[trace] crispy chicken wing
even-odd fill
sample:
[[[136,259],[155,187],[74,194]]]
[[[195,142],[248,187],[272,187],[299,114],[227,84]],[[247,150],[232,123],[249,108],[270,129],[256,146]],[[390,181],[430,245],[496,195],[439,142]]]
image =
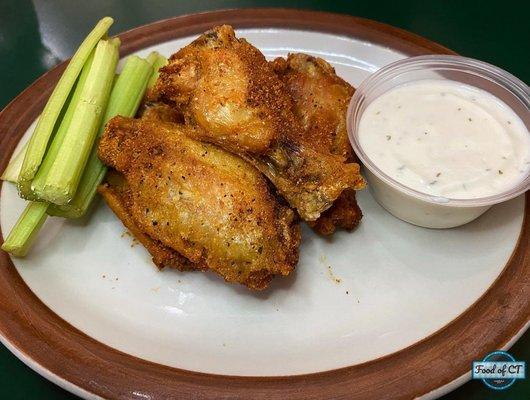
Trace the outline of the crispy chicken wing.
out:
[[[348,138],[346,126],[346,114],[348,105],[355,89],[345,81],[336,75],[334,68],[322,59],[304,54],[291,54],[285,59],[280,57],[274,60],[271,64],[275,72],[285,85],[295,104],[295,114],[301,123],[303,129],[299,131],[303,140],[310,144],[321,153],[340,155],[349,162],[357,162],[356,158]],[[345,189],[331,207],[327,210],[315,221],[310,223],[314,230],[322,234],[328,235],[333,233],[337,227],[350,230],[357,226],[363,216],[356,201],[354,189]]]
[[[355,155],[349,142],[346,125],[346,114],[349,102],[355,90],[351,85],[336,75],[334,68],[323,59],[300,53],[288,54],[287,59],[280,57],[269,63],[274,71],[285,85],[294,102],[294,108],[295,114],[301,123],[303,129],[299,132],[303,139],[309,141],[319,152],[341,155],[346,161],[356,161]]]
[[[365,183],[359,173],[359,166],[354,163],[345,164],[343,157],[328,153],[320,153],[302,138],[302,127],[293,112],[293,103],[283,84],[259,51],[243,39],[236,38],[232,27],[224,25],[209,31],[171,57],[168,65],[161,69],[159,78],[151,94],[152,99],[168,103],[183,111],[187,124],[195,127],[196,138],[217,144],[249,161],[268,177],[280,193],[305,221],[314,221],[348,188],[361,188]]]
[[[123,175],[126,184],[108,182],[100,192],[113,191],[105,199],[114,199],[118,206],[111,207],[116,211],[120,206],[123,211],[116,212],[127,226],[129,217],[136,229],[156,244],[164,246],[164,252],[179,254],[197,269],[211,269],[229,281],[241,283],[253,289],[266,288],[274,275],[287,275],[293,270],[298,258],[300,231],[294,212],[276,197],[264,177],[253,167],[243,160],[213,145],[199,142],[190,138],[189,127],[160,121],[115,117],[107,125],[99,145],[99,156],[104,163]]]

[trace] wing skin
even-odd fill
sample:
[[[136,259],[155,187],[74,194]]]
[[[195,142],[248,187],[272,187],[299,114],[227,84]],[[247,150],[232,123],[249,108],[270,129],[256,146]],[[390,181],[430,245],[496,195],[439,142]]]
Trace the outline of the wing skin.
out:
[[[134,236],[147,250],[151,254],[153,262],[159,269],[166,267],[175,268],[181,270],[205,269],[203,265],[194,264],[170,247],[166,246],[145,233],[132,217],[130,210],[131,204],[131,194],[130,189],[126,181],[121,174],[111,170],[106,177],[106,183],[99,187],[98,191],[112,210]]]
[[[345,81],[336,75],[334,68],[322,59],[304,54],[289,54],[288,59],[278,58],[271,63],[273,70],[285,85],[293,100],[295,114],[301,124],[302,128],[299,132],[301,139],[322,153],[342,156],[347,162],[358,162],[349,141],[346,126],[346,114],[350,99],[354,92],[354,88]],[[344,190],[330,208],[325,211],[318,219],[310,224],[316,232],[326,235],[332,234],[337,227],[350,230],[358,225],[362,217],[362,213],[356,201],[354,189],[349,188]]]
[[[202,143],[190,138],[185,126],[160,121],[115,117],[107,125],[99,145],[99,155],[102,161],[123,176],[127,189],[126,211],[139,230],[153,240],[178,253],[199,269],[208,268],[222,276],[226,281],[241,283],[253,289],[264,289],[275,275],[288,275],[297,264],[300,239],[300,230],[295,213],[275,196],[266,180],[256,169],[240,158],[210,144]],[[108,186],[115,191],[116,185],[109,181]]]
[[[294,105],[284,85],[258,50],[243,39],[238,39],[230,26],[224,25],[207,32],[172,56],[167,66],[161,69],[159,78],[151,94],[152,99],[167,103],[182,111],[187,124],[193,126],[198,139],[217,144],[249,161],[268,177],[280,193],[305,221],[314,221],[348,188],[361,188],[365,185],[357,163],[345,163],[343,157],[333,154],[319,152],[303,140],[302,127],[293,111]]]
[[[185,123],[184,118],[181,112],[177,109],[166,104],[154,102],[144,101],[137,113],[137,116],[144,120],[168,122],[177,124],[181,124]]]
[[[345,189],[335,201],[331,207],[322,213],[316,221],[308,222],[309,225],[318,233],[324,235],[330,235],[334,233],[338,227],[347,230],[352,230],[358,226],[362,218],[362,212],[356,200],[356,193],[354,189]]]
[[[303,129],[299,133],[303,139],[309,143],[320,152],[339,155],[349,162],[357,161],[355,155],[349,142],[346,125],[346,113],[351,98],[355,90],[352,86],[337,75],[333,67],[323,59],[300,53],[294,53],[285,58],[279,57],[270,63],[274,71],[286,87],[294,102],[294,113],[300,122]]]

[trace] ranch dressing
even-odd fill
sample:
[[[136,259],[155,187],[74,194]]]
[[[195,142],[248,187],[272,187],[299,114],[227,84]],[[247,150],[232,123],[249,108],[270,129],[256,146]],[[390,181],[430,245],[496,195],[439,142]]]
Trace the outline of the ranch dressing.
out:
[[[514,111],[498,98],[480,89],[450,80],[422,80],[396,87],[383,94],[368,105],[361,118],[358,131],[360,144],[366,155],[380,170],[405,186],[430,195],[456,199],[472,199],[498,194],[517,184],[530,172],[530,136],[524,124]]]

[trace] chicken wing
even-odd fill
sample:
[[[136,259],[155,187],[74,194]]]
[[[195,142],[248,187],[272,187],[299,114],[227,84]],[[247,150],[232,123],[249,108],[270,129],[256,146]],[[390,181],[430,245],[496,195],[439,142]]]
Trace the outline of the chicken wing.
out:
[[[345,81],[336,75],[334,68],[324,60],[304,54],[291,54],[285,59],[280,57],[271,62],[274,71],[285,85],[293,100],[295,107],[295,114],[301,123],[303,129],[299,131],[303,140],[309,143],[321,153],[341,155],[348,162],[356,162],[357,160],[349,141],[346,126],[346,114],[348,105],[355,89]],[[343,191],[335,203],[315,221],[310,223],[314,230],[321,234],[328,235],[333,233],[337,227],[350,230],[358,225],[362,217],[362,213],[356,201],[354,190],[349,188]]]
[[[316,151],[301,135],[302,127],[293,112],[294,105],[282,82],[274,73],[262,54],[245,40],[236,38],[232,27],[224,25],[207,32],[172,56],[166,66],[161,69],[159,78],[151,94],[153,99],[173,105],[183,112],[186,123],[194,127],[198,139],[217,144],[249,161],[268,177],[278,191],[305,221],[315,221],[339,196],[347,188],[362,188],[365,182],[359,173],[359,166],[354,163],[346,164],[341,156]]]
[[[99,145],[99,156],[103,162],[122,175],[126,186],[109,183],[101,191],[112,190],[122,196],[117,201],[139,231],[147,235],[149,239],[177,253],[198,269],[210,268],[228,281],[241,283],[253,289],[266,288],[274,275],[287,275],[293,270],[298,259],[300,232],[295,213],[275,196],[265,178],[253,167],[243,160],[213,145],[199,142],[190,138],[189,127],[160,121],[115,117],[107,125]],[[127,220],[118,214],[127,225]]]

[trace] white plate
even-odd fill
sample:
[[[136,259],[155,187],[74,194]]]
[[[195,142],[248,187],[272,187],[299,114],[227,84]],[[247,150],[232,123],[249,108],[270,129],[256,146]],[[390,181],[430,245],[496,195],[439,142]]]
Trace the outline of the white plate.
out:
[[[28,258],[14,260],[17,270],[31,290],[52,310],[75,327],[101,342],[132,355],[169,366],[202,372],[239,375],[289,375],[325,371],[372,360],[406,347],[437,331],[460,314],[484,293],[503,269],[513,250],[521,229],[524,205],[522,197],[493,208],[476,221],[457,229],[429,230],[402,222],[384,211],[366,190],[359,194],[359,203],[364,215],[361,225],[353,233],[339,232],[331,240],[320,237],[304,226],[300,262],[293,277],[275,279],[270,289],[262,293],[249,292],[246,288],[227,284],[212,273],[157,271],[143,247],[135,244],[121,223],[101,201],[88,220],[72,222],[50,217]],[[319,33],[276,29],[259,30],[253,29],[236,32],[259,48],[269,59],[291,52],[303,52],[323,57],[335,66],[338,74],[355,86],[371,72],[404,56],[388,49],[348,38]],[[4,185],[1,196],[0,213],[2,231],[8,233],[24,206],[13,185]],[[168,56],[193,38],[184,38],[148,48],[137,53],[144,56],[154,49]]]

